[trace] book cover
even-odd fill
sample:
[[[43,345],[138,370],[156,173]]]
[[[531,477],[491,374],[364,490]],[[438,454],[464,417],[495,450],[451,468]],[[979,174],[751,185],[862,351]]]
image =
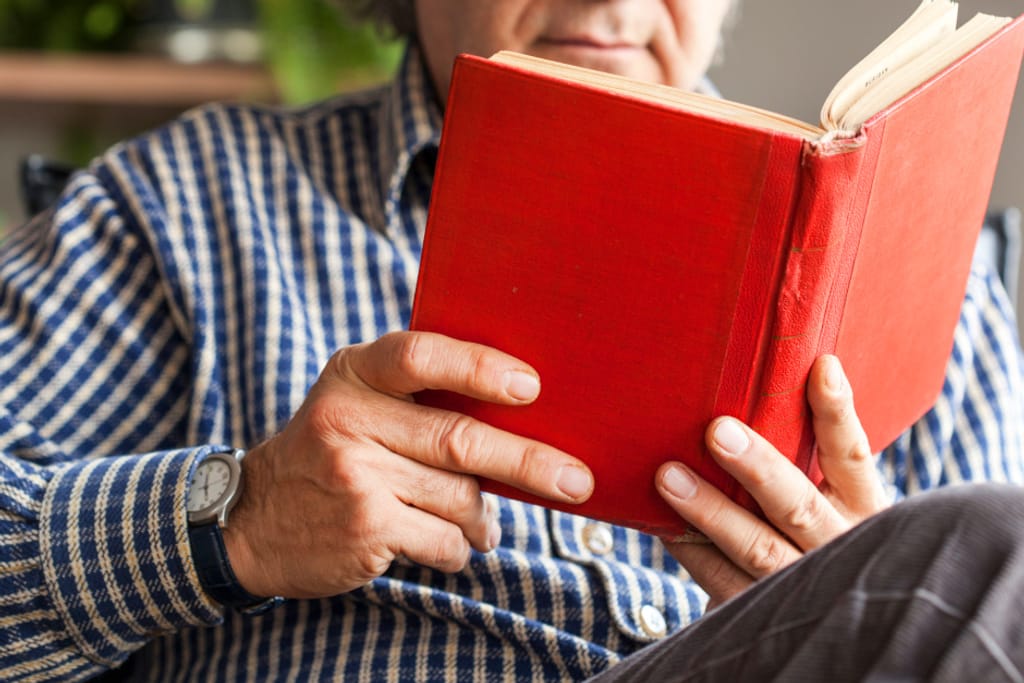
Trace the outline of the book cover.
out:
[[[872,449],[881,449],[928,410],[940,390],[978,231],[986,208],[1024,46],[1020,18],[862,125],[857,135],[816,140],[708,115],[471,56],[459,56],[452,79],[411,326],[499,348],[535,366],[543,387],[536,403],[526,407],[497,406],[445,392],[423,392],[416,400],[468,414],[503,429],[549,443],[586,461],[596,476],[595,493],[583,506],[554,505],[495,482],[483,482],[490,491],[662,535],[682,534],[687,526],[656,494],[654,471],[667,459],[681,460],[747,507],[755,505],[706,452],[702,434],[713,416],[732,414],[755,427],[813,478],[818,477],[803,385],[815,357],[834,352],[843,360]]]

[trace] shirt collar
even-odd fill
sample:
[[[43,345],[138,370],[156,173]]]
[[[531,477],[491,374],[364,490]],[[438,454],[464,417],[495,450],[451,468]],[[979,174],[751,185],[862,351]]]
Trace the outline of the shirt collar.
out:
[[[413,43],[408,47],[397,74],[385,92],[380,130],[381,196],[384,200],[385,219],[390,227],[398,212],[403,188],[413,161],[423,150],[436,149],[439,142],[442,124],[442,112],[419,48]]]

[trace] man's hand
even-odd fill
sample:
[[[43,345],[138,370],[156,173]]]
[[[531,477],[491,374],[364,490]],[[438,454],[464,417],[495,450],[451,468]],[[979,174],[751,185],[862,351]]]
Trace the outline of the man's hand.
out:
[[[660,468],[655,480],[660,493],[680,515],[710,538],[711,544],[683,543],[667,544],[670,551],[710,595],[713,606],[740,592],[759,579],[796,561],[804,552],[824,544],[886,506],[884,491],[865,435],[854,410],[852,392],[837,358],[825,355],[816,361],[808,381],[808,397],[812,412],[820,465],[824,478],[820,489],[814,487],[804,474],[757,433],[733,418],[718,418],[709,425],[706,440],[714,459],[740,482],[760,505],[770,523],[763,521],[729,500],[726,496],[679,463],[667,463]]]
[[[244,459],[245,489],[224,533],[231,563],[242,585],[253,594],[310,598],[334,595],[354,589],[381,575],[398,555],[443,571],[457,571],[467,563],[471,547],[483,552],[493,549],[501,538],[495,511],[487,509],[475,475],[484,476],[559,502],[583,502],[593,491],[593,475],[579,460],[549,446],[495,429],[465,416],[415,404],[410,395],[424,389],[442,389],[497,403],[522,406],[533,401],[541,388],[534,369],[494,349],[429,333],[403,332],[386,335],[375,342],[346,348],[333,356],[296,415],[281,433],[249,452]]]

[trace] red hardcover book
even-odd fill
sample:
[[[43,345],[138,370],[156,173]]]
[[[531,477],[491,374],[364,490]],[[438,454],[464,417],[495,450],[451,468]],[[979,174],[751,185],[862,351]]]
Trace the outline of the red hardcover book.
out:
[[[755,504],[713,461],[703,445],[704,428],[715,415],[731,414],[754,426],[815,479],[814,444],[804,392],[810,365],[822,353],[836,353],[844,363],[872,449],[881,449],[928,410],[940,392],[975,243],[986,208],[1024,47],[1024,17],[991,25],[979,43],[886,96],[889,102],[860,122],[842,118],[828,130],[670,89],[513,55],[459,57],[453,73],[411,327],[490,345],[525,360],[539,371],[543,389],[535,404],[525,407],[498,406],[443,392],[423,392],[417,400],[469,414],[498,427],[549,443],[583,459],[596,474],[595,494],[583,505],[556,508],[664,535],[682,534],[687,527],[654,491],[654,472],[665,461],[678,458],[752,510]],[[517,490],[487,481],[487,490],[548,505]],[[875,74],[887,79],[894,66],[883,59]]]

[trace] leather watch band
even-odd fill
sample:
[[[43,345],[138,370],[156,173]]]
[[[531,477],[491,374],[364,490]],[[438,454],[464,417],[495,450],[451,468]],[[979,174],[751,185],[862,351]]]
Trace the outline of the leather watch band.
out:
[[[189,536],[193,557],[200,581],[205,590],[213,599],[227,607],[249,614],[261,613],[279,604],[283,600],[278,597],[266,598],[254,595],[245,590],[238,580],[230,565],[221,528],[215,523],[189,527]]]

